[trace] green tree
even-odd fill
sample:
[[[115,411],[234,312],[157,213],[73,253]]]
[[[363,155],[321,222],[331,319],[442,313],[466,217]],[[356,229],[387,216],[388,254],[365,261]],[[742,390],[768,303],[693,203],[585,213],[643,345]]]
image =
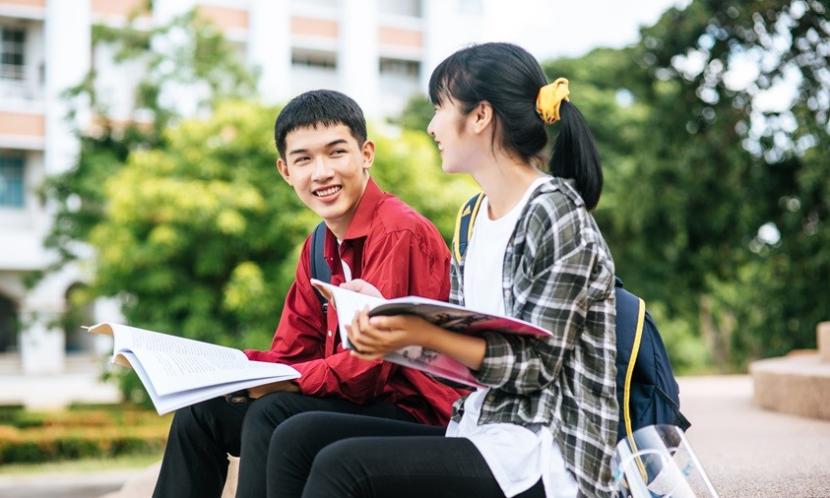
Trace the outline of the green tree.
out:
[[[390,119],[392,123],[410,130],[425,132],[434,112],[433,106],[431,102],[426,96],[419,94],[414,94],[408,100],[400,116]]]
[[[815,323],[830,316],[830,299],[822,281],[830,276],[830,263],[819,248],[828,240],[828,106],[827,55],[830,51],[830,32],[824,2],[784,1],[721,1],[697,0],[682,9],[669,9],[655,25],[642,30],[639,43],[621,50],[598,50],[579,59],[554,61],[546,67],[550,75],[573,75],[575,100],[583,108],[599,140],[608,179],[607,189],[598,216],[614,252],[618,270],[631,287],[665,306],[666,313],[687,323],[704,340],[716,364],[723,369],[743,365],[748,359],[814,345]],[[795,89],[795,98],[772,109],[763,106],[762,92],[781,84]],[[748,65],[757,65],[758,77],[744,86],[734,83],[736,72]]]
[[[669,10],[655,26],[643,32],[641,47],[642,61],[652,77],[680,87],[672,102],[663,101],[663,119],[654,123],[664,129],[678,121],[687,129],[689,142],[698,182],[691,184],[709,195],[697,197],[689,216],[703,214],[707,224],[696,228],[689,242],[705,240],[692,255],[709,269],[696,266],[702,277],[693,284],[705,294],[699,308],[703,331],[708,321],[710,342],[721,349],[722,360],[741,362],[754,355],[781,354],[792,348],[815,346],[815,324],[830,317],[830,292],[821,282],[830,276],[830,262],[820,251],[829,238],[830,184],[828,177],[830,82],[827,77],[830,36],[826,1],[740,1],[718,2],[708,0],[694,2],[682,11]],[[748,62],[757,66],[756,79],[743,86],[730,83],[731,71]],[[791,99],[784,97],[773,106],[763,103],[762,94],[775,87],[795,90]],[[677,110],[676,102],[685,102],[690,115],[685,121]],[[707,137],[710,148],[701,149],[700,136]],[[717,211],[704,205],[711,203],[721,206]]]

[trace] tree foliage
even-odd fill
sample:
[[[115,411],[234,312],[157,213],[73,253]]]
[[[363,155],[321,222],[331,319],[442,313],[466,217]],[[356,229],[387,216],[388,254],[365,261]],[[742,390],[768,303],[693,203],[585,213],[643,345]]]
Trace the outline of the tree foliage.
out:
[[[692,325],[691,332],[703,340],[720,369],[742,366],[747,359],[815,345],[815,324],[830,317],[830,292],[822,283],[830,274],[830,261],[820,251],[830,236],[827,222],[830,193],[828,169],[828,131],[830,30],[825,3],[794,1],[696,1],[681,9],[669,9],[654,26],[643,29],[639,43],[621,50],[598,50],[578,59],[554,61],[546,67],[550,75],[564,74],[574,79],[575,102],[582,107],[596,134],[608,175],[606,193],[598,214],[617,261],[618,271],[630,286],[665,307],[666,313]],[[754,78],[740,83],[747,70]]]

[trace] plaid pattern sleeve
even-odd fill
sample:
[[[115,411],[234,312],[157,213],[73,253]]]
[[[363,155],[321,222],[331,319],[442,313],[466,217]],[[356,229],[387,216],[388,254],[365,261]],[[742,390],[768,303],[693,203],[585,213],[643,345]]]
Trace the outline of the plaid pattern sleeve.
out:
[[[610,253],[594,221],[574,188],[565,180],[553,179],[538,188],[526,206],[505,253],[503,276],[505,307],[511,315],[541,326],[554,333],[545,340],[486,332],[487,346],[482,366],[474,375],[489,387],[478,424],[507,422],[526,426],[540,424],[550,426],[570,471],[575,475],[582,496],[611,496],[610,465],[616,439],[618,408],[616,401],[614,267]],[[453,269],[451,298],[463,305],[463,261]]]

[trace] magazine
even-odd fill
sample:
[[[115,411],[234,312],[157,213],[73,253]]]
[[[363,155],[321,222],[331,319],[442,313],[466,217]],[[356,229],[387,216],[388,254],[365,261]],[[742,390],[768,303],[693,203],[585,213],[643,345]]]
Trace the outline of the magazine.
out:
[[[345,348],[351,348],[345,326],[351,322],[355,314],[368,307],[370,316],[383,316],[407,314],[420,316],[431,323],[451,331],[473,335],[488,331],[545,337],[550,336],[551,332],[528,322],[514,318],[491,314],[436,300],[415,296],[386,299],[362,294],[317,280],[312,278],[311,283],[332,302],[337,312],[341,342]],[[449,380],[475,387],[483,386],[475,378],[467,367],[449,356],[418,346],[409,346],[383,357],[388,361],[405,366],[418,369]]]

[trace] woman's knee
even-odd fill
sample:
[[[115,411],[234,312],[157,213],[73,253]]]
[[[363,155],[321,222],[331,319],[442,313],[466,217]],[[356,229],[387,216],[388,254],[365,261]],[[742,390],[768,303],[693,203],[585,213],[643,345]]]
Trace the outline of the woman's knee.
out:
[[[320,437],[322,424],[328,414],[325,412],[305,412],[294,415],[278,425],[273,431],[270,438],[269,453],[280,452],[291,450],[295,451],[312,447],[317,445],[317,440]]]
[[[339,495],[348,496],[352,493],[355,493],[361,482],[368,482],[367,466],[363,465],[362,458],[365,449],[359,438],[352,438],[338,441],[326,446],[319,451],[313,461],[308,482],[316,488],[324,488]]]

